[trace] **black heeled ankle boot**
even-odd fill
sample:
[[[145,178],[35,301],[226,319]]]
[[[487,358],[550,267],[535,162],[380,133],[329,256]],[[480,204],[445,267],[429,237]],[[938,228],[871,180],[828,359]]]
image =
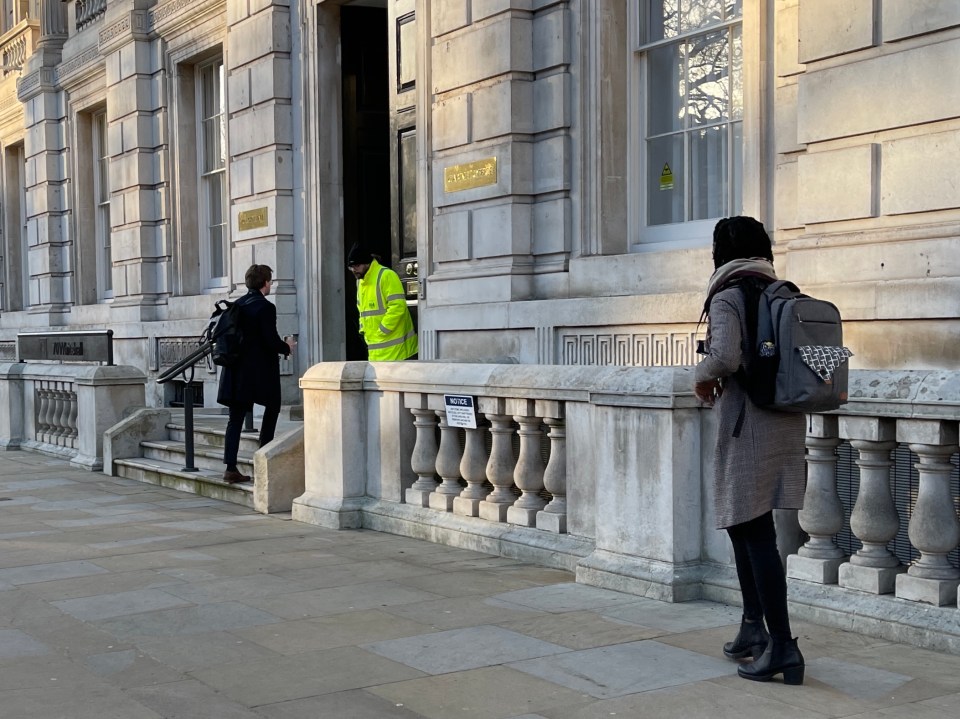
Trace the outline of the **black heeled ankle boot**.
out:
[[[751,655],[755,660],[762,655],[770,638],[762,619],[750,621],[743,617],[741,623],[740,628],[734,640],[723,645],[723,654],[730,659],[741,659]]]
[[[740,677],[755,681],[769,681],[777,674],[783,674],[784,684],[793,685],[799,685],[803,683],[805,665],[803,657],[797,645],[797,638],[784,641],[779,641],[771,639],[761,657],[752,663],[738,667],[738,673]]]

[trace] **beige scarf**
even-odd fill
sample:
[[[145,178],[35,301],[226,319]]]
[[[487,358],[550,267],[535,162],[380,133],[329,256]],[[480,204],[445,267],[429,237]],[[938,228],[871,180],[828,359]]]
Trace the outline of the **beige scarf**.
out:
[[[758,277],[776,281],[777,277],[772,262],[762,258],[744,258],[730,261],[715,270],[710,279],[707,286],[707,296],[705,304],[705,309],[709,307],[710,299],[730,281],[742,277]]]

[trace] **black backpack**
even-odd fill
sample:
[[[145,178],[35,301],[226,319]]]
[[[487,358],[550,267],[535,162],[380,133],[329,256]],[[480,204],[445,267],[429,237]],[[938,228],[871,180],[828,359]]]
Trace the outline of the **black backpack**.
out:
[[[215,309],[211,316],[207,327],[201,336],[201,342],[212,342],[211,358],[214,364],[223,367],[230,367],[236,364],[241,355],[241,347],[243,340],[243,335],[241,323],[241,307],[247,303],[242,298],[236,301],[220,300],[215,303]]]
[[[848,385],[848,358],[854,354],[843,345],[841,316],[835,304],[803,294],[794,283],[776,280],[761,291],[757,308],[755,337],[749,338],[752,350],[747,357],[748,368],[738,370],[738,377],[754,404],[760,407],[782,411],[813,413],[834,410],[847,401]],[[750,294],[742,287],[748,302]]]

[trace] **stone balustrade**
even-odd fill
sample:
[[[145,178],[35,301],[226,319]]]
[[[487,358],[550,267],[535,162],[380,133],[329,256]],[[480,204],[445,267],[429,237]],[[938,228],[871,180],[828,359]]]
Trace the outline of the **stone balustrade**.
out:
[[[0,449],[25,449],[63,457],[76,466],[91,470],[100,470],[103,466],[103,434],[132,409],[144,406],[146,376],[134,367],[82,364],[0,363]]]
[[[325,363],[311,368],[301,380],[305,411],[305,493],[293,502],[294,519],[335,527],[368,527],[575,570],[577,581],[672,601],[702,598],[738,603],[738,585],[727,535],[714,527],[712,500],[714,414],[691,396],[691,368],[594,367],[450,364],[437,362]],[[791,605],[796,616],[960,653],[960,614],[957,602],[960,486],[957,467],[960,372],[851,372],[851,402],[836,413],[807,416],[808,481],[804,508],[796,518],[805,535],[787,559]],[[476,399],[477,429],[460,429],[448,423],[444,394],[471,395]],[[893,474],[908,476],[906,489],[890,490]]]

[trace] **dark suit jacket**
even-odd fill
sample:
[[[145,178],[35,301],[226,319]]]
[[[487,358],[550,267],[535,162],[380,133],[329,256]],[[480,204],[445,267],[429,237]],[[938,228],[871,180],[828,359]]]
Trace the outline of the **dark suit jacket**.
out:
[[[249,290],[247,294],[238,300],[241,304],[241,315],[240,322],[243,334],[240,361],[232,367],[224,367],[221,372],[217,402],[226,406],[251,406],[255,403],[265,406],[279,406],[281,401],[279,370],[279,354],[289,355],[289,347],[278,334],[276,324],[276,307],[258,290]]]

